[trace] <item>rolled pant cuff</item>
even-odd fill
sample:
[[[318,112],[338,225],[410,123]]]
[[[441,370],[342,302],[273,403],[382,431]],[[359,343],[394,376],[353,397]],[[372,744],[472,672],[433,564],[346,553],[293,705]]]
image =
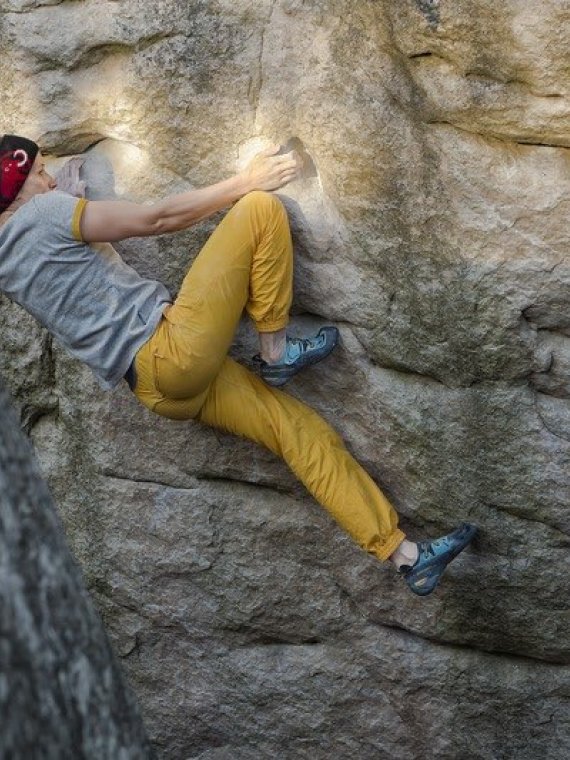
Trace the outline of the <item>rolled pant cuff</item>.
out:
[[[400,529],[396,529],[381,546],[376,547],[370,551],[381,561],[387,561],[406,537],[404,533]]]
[[[282,319],[272,322],[255,323],[255,327],[258,333],[268,333],[277,332],[283,329],[287,326],[290,318],[286,317]]]

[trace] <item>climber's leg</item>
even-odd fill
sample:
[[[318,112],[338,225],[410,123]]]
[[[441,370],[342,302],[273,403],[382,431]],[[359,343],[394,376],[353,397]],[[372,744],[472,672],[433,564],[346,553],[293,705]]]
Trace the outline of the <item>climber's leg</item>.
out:
[[[405,538],[397,526],[398,518],[396,512],[373,481],[348,452],[339,436],[316,412],[289,395],[269,387],[255,375],[229,358],[225,359],[220,370],[205,392],[188,399],[170,399],[156,391],[151,340],[137,355],[137,384],[135,392],[140,401],[159,415],[178,420],[196,418],[202,422],[242,436],[265,446],[283,459],[316,499],[323,505],[358,544],[381,560],[387,560]]]
[[[404,534],[397,528],[398,520],[396,512],[370,477],[348,452],[339,436],[318,414],[301,402],[282,392],[268,387],[248,370],[230,359],[226,359],[212,384],[197,417],[200,421],[247,438],[263,445],[284,459],[292,470],[312,494],[332,515],[360,546],[382,560],[387,560],[404,539]],[[165,410],[161,404],[155,411]]]
[[[180,399],[202,397],[224,361],[245,306],[260,332],[277,332],[283,330],[288,322],[292,293],[292,245],[287,216],[282,204],[273,194],[253,191],[238,201],[214,231],[192,265],[182,284],[173,306],[167,310],[155,333],[142,350],[151,351],[155,388],[159,398]],[[139,375],[138,354],[135,360],[135,373]],[[148,395],[142,402],[150,406],[152,400]]]
[[[185,420],[196,417],[206,423],[239,434],[264,445],[283,458],[308,489],[361,547],[382,560],[390,558],[400,569],[411,590],[422,595],[429,593],[436,587],[446,566],[471,540],[476,532],[473,526],[467,526],[442,539],[416,544],[409,542],[397,527],[397,515],[376,485],[351,456],[336,433],[313,410],[286,394],[270,388],[244,368],[229,359],[225,360],[218,375],[205,392],[191,399],[169,399],[158,393],[155,384],[152,344],[151,340],[139,353],[137,360],[138,377],[136,394],[143,403],[158,414],[172,419]],[[413,554],[420,554],[414,564]]]

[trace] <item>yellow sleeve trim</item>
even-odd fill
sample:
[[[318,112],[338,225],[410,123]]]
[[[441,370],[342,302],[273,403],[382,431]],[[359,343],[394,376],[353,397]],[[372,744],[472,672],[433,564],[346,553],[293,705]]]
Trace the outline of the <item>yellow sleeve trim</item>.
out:
[[[76,204],[72,219],[71,229],[73,237],[78,241],[83,242],[80,225],[81,218],[85,207],[87,203],[87,199],[81,197]]]

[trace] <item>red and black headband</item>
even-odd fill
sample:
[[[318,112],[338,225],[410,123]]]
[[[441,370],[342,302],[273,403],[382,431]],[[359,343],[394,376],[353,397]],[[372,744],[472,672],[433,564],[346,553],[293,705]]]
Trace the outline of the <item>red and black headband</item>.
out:
[[[16,199],[30,171],[39,150],[38,145],[32,141],[15,135],[4,135],[0,141],[0,214]]]

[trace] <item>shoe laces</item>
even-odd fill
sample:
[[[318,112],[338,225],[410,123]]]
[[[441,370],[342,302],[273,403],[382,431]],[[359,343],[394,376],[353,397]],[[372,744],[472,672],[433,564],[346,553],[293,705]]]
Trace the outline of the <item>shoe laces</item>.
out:
[[[324,345],[326,338],[322,333],[316,336],[307,338],[287,338],[287,341],[290,346],[297,349],[299,355],[315,349],[320,348]]]
[[[423,543],[419,544],[420,554],[423,555],[423,559],[429,559],[431,555],[431,557],[435,557],[437,553],[436,549],[443,548],[448,548],[450,545],[450,543],[446,537],[441,537],[443,538],[435,539],[427,543]]]

